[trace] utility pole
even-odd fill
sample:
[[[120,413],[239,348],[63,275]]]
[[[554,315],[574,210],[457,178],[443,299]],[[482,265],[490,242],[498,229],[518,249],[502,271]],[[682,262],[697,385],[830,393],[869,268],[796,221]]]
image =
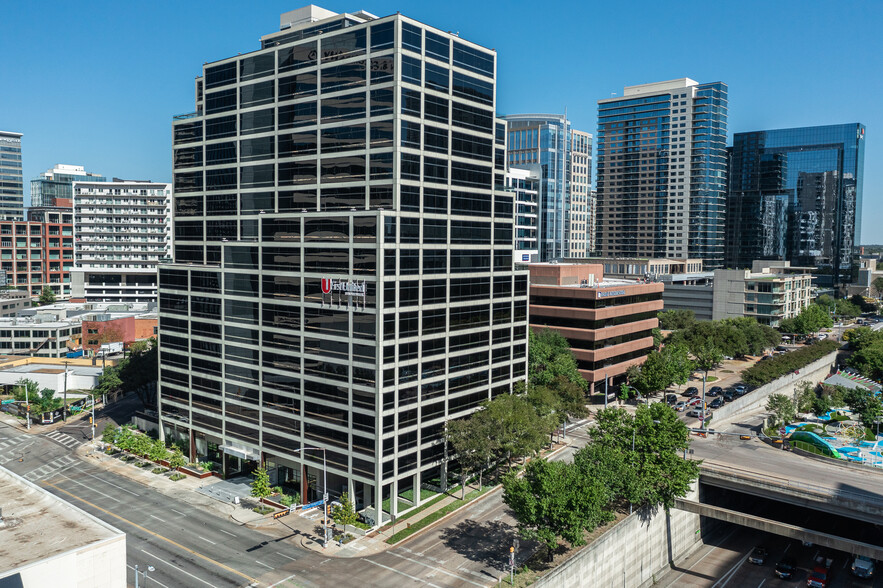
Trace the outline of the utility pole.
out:
[[[69,361],[65,360],[64,363],[65,367],[64,378],[64,385],[63,402],[62,413],[63,421],[66,422],[67,405],[66,401],[67,387],[68,367]]]
[[[607,375],[606,371],[604,375],[605,381],[605,395],[604,406],[606,410],[608,403],[608,381]]]
[[[28,389],[27,385],[24,385],[26,396],[26,429],[30,431],[30,409],[28,393]]]

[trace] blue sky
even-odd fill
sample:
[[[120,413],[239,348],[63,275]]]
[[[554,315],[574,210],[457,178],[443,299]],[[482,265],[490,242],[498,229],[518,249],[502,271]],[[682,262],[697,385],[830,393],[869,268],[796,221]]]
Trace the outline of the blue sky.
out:
[[[462,1],[409,2],[332,0],[319,5],[338,12],[366,10],[381,17],[398,11],[498,51],[498,112],[567,112],[577,128],[595,133],[597,100],[621,94],[623,86],[686,77],[702,82],[723,81],[729,85],[729,131],[734,132],[852,122],[867,124],[862,243],[883,243],[883,208],[878,204],[883,186],[883,110],[879,107],[883,88],[883,2],[825,1],[583,2]],[[56,163],[82,164],[91,172],[131,179],[171,180],[171,117],[193,110],[193,78],[201,73],[201,63],[259,49],[259,36],[278,30],[278,14],[303,6],[299,0],[86,2],[8,0],[0,13],[0,129],[22,132],[25,183]]]

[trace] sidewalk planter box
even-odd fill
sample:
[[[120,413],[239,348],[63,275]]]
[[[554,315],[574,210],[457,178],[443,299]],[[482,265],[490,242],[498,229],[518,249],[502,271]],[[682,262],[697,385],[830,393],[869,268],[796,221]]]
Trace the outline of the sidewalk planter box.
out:
[[[286,510],[289,508],[276,501],[271,498],[267,497],[268,498],[261,498],[260,501],[262,503],[277,509]]]
[[[212,476],[212,472],[203,470],[204,471],[200,471],[193,469],[191,469],[186,466],[183,466],[179,468],[178,467],[178,471],[201,480]]]

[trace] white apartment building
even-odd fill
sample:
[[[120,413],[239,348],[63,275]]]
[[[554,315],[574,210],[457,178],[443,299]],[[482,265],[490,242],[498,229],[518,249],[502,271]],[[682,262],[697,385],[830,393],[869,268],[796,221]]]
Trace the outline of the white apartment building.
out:
[[[151,302],[157,299],[157,263],[169,257],[171,184],[140,181],[115,181],[109,182],[74,182],[73,208],[74,212],[74,267],[71,272],[71,299],[92,302]]]

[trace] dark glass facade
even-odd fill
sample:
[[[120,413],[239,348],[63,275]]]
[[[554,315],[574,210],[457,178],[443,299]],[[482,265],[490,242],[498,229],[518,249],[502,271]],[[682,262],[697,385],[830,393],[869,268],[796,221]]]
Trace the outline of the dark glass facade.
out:
[[[527,345],[527,275],[513,270],[513,194],[494,188],[504,184],[505,132],[498,136],[495,117],[495,53],[398,15],[356,23],[339,16],[340,28],[319,26],[264,37],[261,51],[207,65],[197,83],[197,112],[174,120],[174,263],[160,268],[160,412],[164,434],[189,445],[193,457],[224,460],[226,476],[241,472],[260,459],[275,465],[270,475],[302,486],[304,500],[319,498],[322,453],[297,451],[312,446],[326,450],[329,494],[351,493],[358,507],[380,510],[384,499],[445,480],[444,421],[465,415],[525,377]]]
[[[707,269],[723,266],[726,201],[728,90],[726,84],[720,82],[701,84],[689,79],[627,87],[624,96],[599,101],[597,147],[596,252],[604,257],[637,257],[702,258]]]
[[[818,267],[819,285],[830,287],[851,281],[854,268],[854,246],[859,245],[860,235],[865,126],[857,123],[838,125],[737,133],[730,154],[727,237],[727,264],[732,267],[749,267],[754,259],[782,259],[791,261],[792,265]]]
[[[21,147],[22,133],[0,131],[0,220],[19,221],[24,221],[24,201],[22,169],[22,151]]]

